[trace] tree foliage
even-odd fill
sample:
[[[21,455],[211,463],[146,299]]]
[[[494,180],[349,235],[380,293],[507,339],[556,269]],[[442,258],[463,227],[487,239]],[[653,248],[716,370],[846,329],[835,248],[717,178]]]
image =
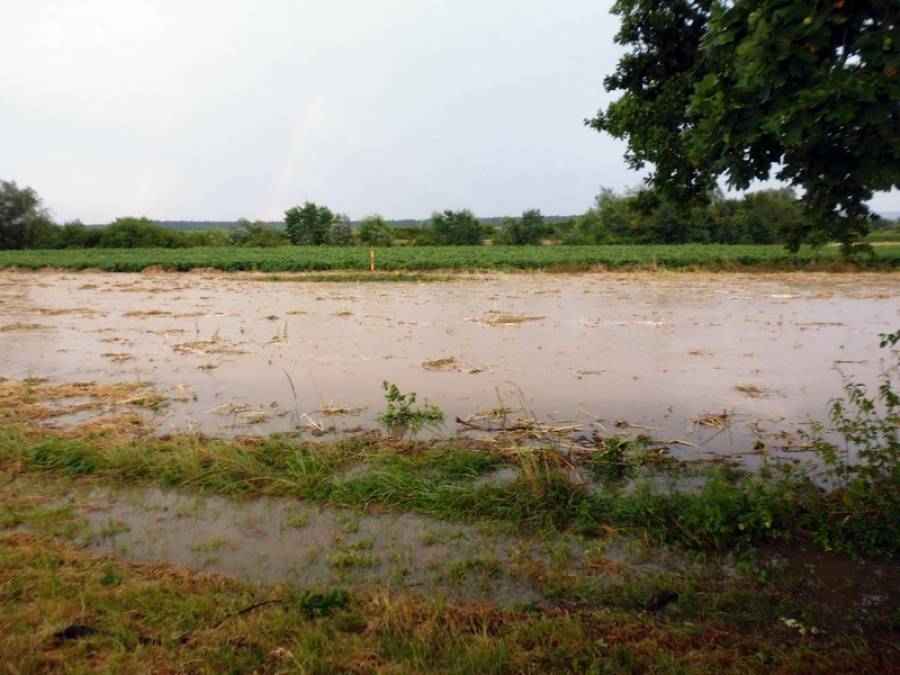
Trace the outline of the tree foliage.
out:
[[[289,243],[285,232],[277,230],[262,222],[256,221],[251,221],[242,218],[228,234],[229,244],[237,246],[260,247],[271,247],[284,245]]]
[[[298,245],[322,245],[328,243],[329,236],[335,219],[333,212],[326,206],[320,206],[307,200],[302,207],[296,206],[285,212],[285,222],[288,235],[292,243]]]
[[[358,233],[359,240],[366,245],[375,246],[390,246],[393,242],[394,235],[392,230],[383,217],[377,214],[374,214],[363,219],[360,225]]]
[[[745,190],[753,181],[774,176],[799,188],[806,217],[783,233],[792,250],[804,242],[841,241],[848,252],[868,231],[872,219],[866,204],[874,192],[900,186],[900,45],[897,35],[900,6],[893,0],[805,2],[798,0],[736,0],[732,2],[619,0],[612,10],[623,18],[617,42],[631,48],[605,83],[608,90],[624,90],[623,96],[589,122],[593,127],[628,140],[628,160],[633,166],[654,165],[649,182],[678,204],[691,205],[689,198],[702,200],[715,177],[725,176],[731,186]]]
[[[0,249],[14,249],[34,247],[54,234],[54,227],[36,192],[29,187],[19,188],[14,181],[0,181]]]
[[[547,234],[547,228],[543,216],[539,210],[533,209],[524,212],[521,218],[504,218],[497,236],[497,242],[501,244],[516,245],[533,245],[540,244],[542,239]]]
[[[641,244],[670,243],[767,244],[785,241],[786,234],[802,226],[804,217],[801,207],[791,189],[786,188],[749,193],[738,199],[725,198],[718,192],[711,193],[707,204],[684,208],[655,191],[645,189],[620,195],[609,189],[603,189],[596,197],[595,206],[577,220],[574,229],[564,236],[564,242],[574,244]]]
[[[99,246],[106,248],[142,248],[153,247],[172,248],[186,246],[186,242],[175,232],[164,228],[154,221],[144,217],[123,217],[116,220],[104,228],[100,237]]]
[[[709,16],[710,1],[694,2],[687,0],[618,0],[612,10],[622,18],[616,42],[634,48],[622,56],[615,72],[603,81],[609,92],[621,90],[625,93],[588,123],[592,127],[628,141],[626,160],[633,169],[640,169],[651,163],[653,167],[647,181],[668,197],[686,204],[704,200],[715,184],[712,174],[693,162],[689,156],[684,132],[696,123],[696,117],[687,115],[695,84],[704,76],[704,65],[699,51]]]
[[[470,210],[445,210],[441,212],[434,212],[426,228],[427,235],[429,243],[437,245],[481,245],[483,238],[483,229],[481,223]]]
[[[339,213],[334,216],[327,239],[327,244],[343,246],[351,245],[354,240],[350,218],[345,214]]]

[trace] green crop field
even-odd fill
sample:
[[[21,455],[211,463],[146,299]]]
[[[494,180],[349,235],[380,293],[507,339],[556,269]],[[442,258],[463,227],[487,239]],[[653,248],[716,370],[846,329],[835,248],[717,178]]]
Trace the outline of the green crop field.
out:
[[[806,248],[792,254],[780,245],[685,245],[554,246],[476,246],[380,248],[377,252],[378,270],[426,270],[543,269],[576,270],[594,267],[623,268],[645,266],[721,269],[751,267],[780,269],[825,268],[843,263],[838,247]],[[213,247],[177,249],[97,249],[0,251],[0,268],[40,269],[45,267],[130,272],[156,267],[175,271],[208,268],[230,271],[254,271],[274,272],[340,270],[368,270],[369,254],[365,247],[302,247],[286,246],[274,248]],[[873,258],[859,259],[859,265],[876,268],[895,268],[900,266],[900,248],[900,244],[878,246]]]

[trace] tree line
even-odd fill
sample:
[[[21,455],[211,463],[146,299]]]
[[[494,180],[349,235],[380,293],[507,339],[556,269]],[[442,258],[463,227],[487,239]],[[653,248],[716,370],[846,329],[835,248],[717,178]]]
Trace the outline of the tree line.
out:
[[[767,244],[788,242],[793,231],[806,226],[804,209],[791,189],[762,190],[731,199],[715,190],[704,203],[685,208],[664,197],[661,192],[645,188],[620,194],[607,188],[600,191],[592,207],[579,217],[547,220],[538,209],[527,210],[520,217],[503,217],[497,224],[479,219],[469,210],[446,210],[433,213],[430,219],[414,227],[393,227],[378,214],[366,217],[354,227],[346,215],[309,201],[285,211],[284,227],[243,219],[231,227],[200,230],[173,230],[145,217],[122,217],[103,227],[89,227],[76,220],[59,225],[53,222],[34,189],[18,187],[14,182],[0,181],[0,249],[133,248],[183,248],[199,246],[233,246],[266,247],[290,245],[447,245],[630,244],[685,243]],[[888,236],[900,223],[883,219],[876,225]]]

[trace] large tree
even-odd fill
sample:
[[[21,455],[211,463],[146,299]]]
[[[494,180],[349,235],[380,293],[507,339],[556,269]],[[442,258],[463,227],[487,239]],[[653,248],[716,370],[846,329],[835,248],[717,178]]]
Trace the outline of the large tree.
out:
[[[320,245],[328,243],[330,234],[335,220],[334,214],[327,206],[320,206],[307,200],[302,207],[296,206],[285,212],[286,231],[293,244],[302,245]]]
[[[0,249],[17,249],[33,247],[37,245],[49,245],[48,240],[52,238],[55,229],[36,192],[28,187],[20,188],[14,181],[0,181]]]
[[[729,2],[670,0],[619,0],[612,10],[623,18],[617,41],[632,50],[623,56],[615,74],[606,79],[607,90],[623,90],[625,94],[589,123],[596,128],[627,140],[631,165],[654,164],[648,182],[667,196],[684,204],[703,199],[717,177],[724,176],[734,188],[746,189],[753,180],[774,176],[801,189],[806,217],[787,233],[788,244],[795,249],[803,242],[841,241],[847,251],[867,233],[871,216],[866,204],[874,192],[900,186],[900,37],[898,31],[899,4],[894,0],[808,2],[797,0],[736,0]]]

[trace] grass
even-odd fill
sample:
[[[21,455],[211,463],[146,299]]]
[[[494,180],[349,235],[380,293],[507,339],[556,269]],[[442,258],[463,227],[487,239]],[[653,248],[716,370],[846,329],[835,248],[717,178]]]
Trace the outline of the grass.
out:
[[[685,593],[694,596],[695,610],[652,613],[616,608],[539,607],[499,608],[487,604],[452,602],[381,590],[306,589],[256,586],[163,564],[139,564],[89,556],[71,547],[30,533],[1,532],[0,547],[0,653],[11,672],[390,672],[394,673],[697,672],[701,673],[890,671],[895,655],[888,641],[871,635],[865,643],[837,631],[811,632],[816,615],[779,617],[771,596],[744,579]],[[626,587],[636,597],[647,598],[657,592],[645,582]],[[726,616],[744,617],[749,622],[726,620]]]
[[[225,440],[190,435],[155,437],[144,425],[141,417],[128,410],[59,431],[42,426],[78,394],[71,405],[92,410],[111,402],[121,407],[157,409],[166,403],[147,385],[52,384],[33,380],[0,382],[0,466],[25,467],[71,477],[88,477],[120,482],[182,487],[229,495],[276,495],[359,509],[378,507],[461,521],[489,520],[523,529],[569,531],[593,536],[609,527],[629,530],[653,541],[702,550],[744,549],[777,540],[814,537],[825,548],[896,558],[900,553],[900,503],[895,469],[900,453],[896,432],[900,402],[886,384],[879,391],[889,412],[883,419],[872,414],[879,404],[865,398],[864,391],[848,384],[849,401],[833,410],[835,425],[850,439],[866,439],[871,469],[850,470],[838,462],[840,489],[829,492],[816,485],[806,472],[789,464],[770,466],[756,475],[728,465],[683,465],[649,450],[653,441],[646,438],[628,442],[612,437],[572,458],[550,450],[495,444],[478,445],[459,440],[425,443],[382,438],[358,438],[326,443],[303,442],[283,437]],[[651,480],[661,473],[700,479],[696,492],[674,492]],[[574,469],[597,480],[601,488],[590,492],[566,472]],[[499,482],[479,479],[504,466],[514,469],[514,480]],[[829,448],[823,457],[837,463],[845,454]],[[630,481],[637,481],[633,489],[622,489]]]
[[[592,493],[571,482],[559,466],[566,462],[552,451],[514,451],[505,454],[452,441],[435,443],[401,443],[388,439],[307,444],[279,437],[255,441],[227,441],[188,436],[162,438],[109,435],[73,439],[60,437],[51,432],[8,423],[0,428],[0,465],[23,467],[73,477],[198,490],[226,495],[280,495],[344,507],[385,509],[414,512],[450,521],[492,520],[526,530],[572,531],[592,536],[610,527],[632,531],[651,540],[699,550],[739,549],[827,530],[830,510],[841,507],[800,472],[758,477],[727,466],[683,467],[674,463],[669,470],[702,472],[707,482],[697,493],[669,493],[649,483],[625,491],[616,477],[606,488]],[[831,548],[847,548],[858,541],[852,533],[864,529],[869,532],[862,552],[896,556],[900,541],[891,542],[897,523],[880,522],[878,513],[864,513],[844,543],[840,530],[829,535]],[[504,464],[518,468],[518,479],[502,483],[481,482],[476,479]],[[367,470],[343,478],[345,468],[364,463]],[[630,457],[642,463],[639,447]],[[657,458],[651,471],[660,471]]]
[[[602,447],[566,456],[554,450],[449,441],[419,442],[372,437],[316,444],[283,438],[225,440],[194,436],[151,437],[140,426],[107,424],[57,432],[42,425],[59,406],[48,405],[54,398],[71,399],[71,386],[3,381],[0,437],[0,653],[11,672],[97,671],[298,672],[843,672],[890,669],[896,655],[900,614],[890,615],[890,601],[873,613],[854,614],[827,593],[832,589],[799,564],[800,571],[759,565],[753,547],[788,538],[896,557],[900,522],[869,512],[865,486],[851,491],[855,513],[796,470],[751,475],[730,466],[689,466],[647,451],[649,440],[606,439]],[[487,531],[519,530],[536,533],[549,544],[546,562],[526,555],[506,560],[484,550],[438,568],[444,577],[466,584],[496,584],[503,570],[535,582],[542,601],[505,607],[435,598],[358,582],[350,590],[251,585],[162,564],[144,565],[88,556],[63,541],[82,542],[86,528],[75,507],[58,505],[58,497],[102,485],[144,484],[235,496],[281,495],[328,505],[424,513],[448,521],[477,521]],[[616,529],[628,530],[649,546],[670,541],[687,551],[685,560],[702,560],[715,550],[736,552],[734,575],[712,564],[656,573],[623,569],[610,550]],[[346,541],[342,535],[324,559],[342,584],[382,564],[372,538]],[[160,405],[151,389],[78,386],[78,406],[105,400],[148,408]],[[571,570],[571,538],[556,538],[563,530],[578,533],[594,569],[622,577],[617,583],[591,584]],[[698,493],[669,493],[640,478],[660,475],[704,475],[705,485]],[[573,468],[595,478],[601,487],[592,493],[567,476]],[[504,466],[515,469],[515,480],[493,484],[483,478]],[[439,527],[423,535],[425,547],[454,538]],[[199,539],[196,549],[213,554],[228,542]],[[359,523],[351,515],[338,527],[345,536],[357,533]],[[854,432],[872,430],[869,421],[852,418]],[[889,508],[897,494],[878,494]],[[113,521],[100,531],[112,535],[119,527]]]
[[[877,247],[874,257],[845,262],[837,247],[805,248],[795,254],[778,245],[739,245],[685,244],[677,245],[542,246],[391,247],[378,250],[378,266],[385,274],[361,274],[364,279],[403,281],[409,278],[397,272],[437,270],[580,270],[598,267],[613,268],[728,269],[855,269],[861,267],[894,269],[900,265],[900,245],[889,244]],[[153,267],[176,271],[207,268],[229,271],[291,272],[364,271],[369,269],[368,249],[361,247],[286,247],[273,248],[208,247],[181,249],[88,249],[0,251],[0,268],[40,269],[48,267],[70,269],[95,269],[117,272],[134,272]],[[357,280],[361,275],[345,275],[333,279],[344,281]]]

